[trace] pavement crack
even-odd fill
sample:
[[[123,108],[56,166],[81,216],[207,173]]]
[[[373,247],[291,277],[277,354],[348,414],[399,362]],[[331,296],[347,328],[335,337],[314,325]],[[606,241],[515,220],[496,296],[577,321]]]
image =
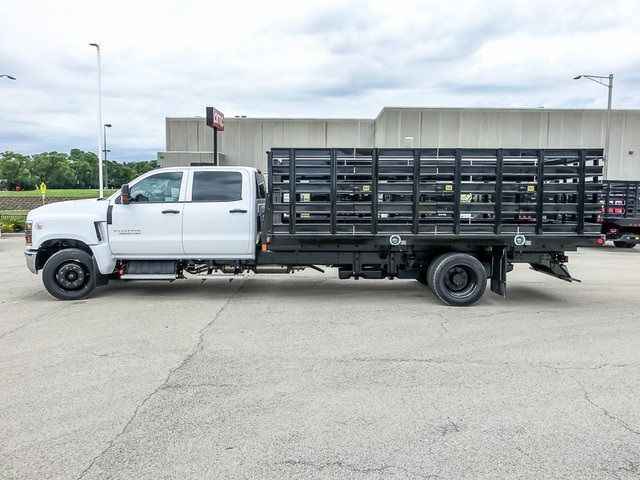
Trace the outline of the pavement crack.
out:
[[[541,368],[550,369],[558,372],[562,370],[597,370],[605,368],[618,368],[639,367],[635,364],[606,364],[586,365],[582,366],[576,365],[569,365],[529,362],[503,361],[471,360],[461,360],[438,357],[426,358],[422,358],[410,357],[406,358],[396,357],[356,357],[352,358],[334,358],[333,361],[340,362],[352,362],[391,363],[422,363],[440,365],[465,365],[488,366],[501,366],[522,367]]]
[[[239,386],[238,384],[220,383],[198,383],[194,384],[164,384],[161,388],[165,390],[178,390],[192,388],[226,388],[228,387],[235,388]]]
[[[614,415],[609,411],[591,399],[590,395],[582,385],[580,385],[584,395],[585,400],[590,404],[601,411],[605,416],[621,425],[625,429],[630,432],[636,435],[640,435],[640,431],[635,429],[623,420],[619,418]]]
[[[56,313],[65,308],[73,304],[67,303],[63,303],[63,305],[44,314],[39,315],[33,319],[14,328],[1,334],[0,335],[0,339],[2,339],[13,334],[25,328],[38,323],[44,320],[45,315],[48,317],[49,316]]]
[[[322,463],[318,463],[302,460],[286,460],[280,464],[297,467],[300,466],[314,469],[318,471],[322,471],[329,468],[334,468],[347,470],[355,473],[368,474],[377,474],[393,473],[393,471],[401,471],[412,477],[416,477],[426,479],[434,479],[441,478],[437,475],[431,474],[426,475],[411,471],[404,467],[395,465],[382,465],[378,467],[363,468],[341,461],[337,461]]]
[[[225,309],[235,297],[245,284],[245,277],[239,287],[230,295],[222,306],[207,324],[199,330],[198,340],[193,348],[182,360],[177,366],[170,370],[163,382],[144,398],[136,407],[133,413],[122,429],[110,440],[105,448],[97,455],[93,458],[89,464],[80,474],[76,480],[81,480],[103,456],[107,454],[114,446],[119,438],[125,434],[137,417],[140,410],[144,407],[146,403],[160,391],[165,389],[174,373],[182,369],[203,347],[204,337],[205,331],[215,323]]]

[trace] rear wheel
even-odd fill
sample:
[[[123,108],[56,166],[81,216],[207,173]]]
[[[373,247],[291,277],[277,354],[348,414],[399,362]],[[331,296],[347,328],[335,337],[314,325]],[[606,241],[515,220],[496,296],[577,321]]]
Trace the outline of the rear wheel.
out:
[[[45,263],[42,275],[44,286],[51,295],[60,300],[76,300],[85,298],[92,292],[95,287],[95,273],[91,256],[83,250],[75,249],[66,249],[58,252],[51,256]]]
[[[461,253],[447,253],[436,258],[429,267],[427,278],[429,286],[436,296],[446,304],[452,306],[467,306],[472,304],[482,297],[486,288],[487,278],[487,273],[482,263],[476,258],[470,255]]]
[[[636,244],[632,242],[620,241],[614,241],[614,243],[615,247],[620,248],[634,248]]]

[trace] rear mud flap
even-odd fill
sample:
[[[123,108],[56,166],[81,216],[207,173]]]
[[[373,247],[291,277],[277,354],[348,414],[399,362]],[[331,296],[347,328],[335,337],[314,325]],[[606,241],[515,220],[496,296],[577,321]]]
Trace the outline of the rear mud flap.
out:
[[[506,296],[506,284],[507,262],[507,248],[494,247],[493,251],[491,267],[490,288],[492,292],[505,298]]]

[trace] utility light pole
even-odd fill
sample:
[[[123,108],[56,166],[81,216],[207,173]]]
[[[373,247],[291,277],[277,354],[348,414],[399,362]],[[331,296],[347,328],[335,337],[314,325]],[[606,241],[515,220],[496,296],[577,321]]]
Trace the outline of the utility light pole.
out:
[[[609,74],[608,76],[590,75],[579,75],[573,78],[577,80],[585,78],[600,84],[608,88],[608,101],[606,119],[605,135],[604,156],[605,161],[604,164],[604,176],[606,179],[607,173],[610,144],[611,122],[612,92],[614,74]]]
[[[103,198],[104,194],[103,183],[103,158],[101,158],[101,152],[104,155],[102,123],[101,89],[101,63],[100,46],[96,43],[91,43],[88,45],[95,47],[97,52],[97,82],[98,104],[98,165],[99,187],[99,198]]]
[[[104,148],[103,152],[104,156],[104,169],[105,183],[107,188],[109,188],[108,176],[107,153],[111,151],[107,148],[107,135],[106,130],[107,128],[111,128],[113,126],[110,124],[104,124],[103,136],[104,142]]]

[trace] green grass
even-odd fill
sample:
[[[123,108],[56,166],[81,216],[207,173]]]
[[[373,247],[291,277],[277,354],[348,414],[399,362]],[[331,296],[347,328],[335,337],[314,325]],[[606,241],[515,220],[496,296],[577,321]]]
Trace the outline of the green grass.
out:
[[[26,216],[28,212],[28,210],[0,210],[0,216],[5,215],[11,215],[22,216],[20,215]]]
[[[8,217],[26,217],[29,212],[29,210],[0,210],[0,219]]]
[[[88,198],[98,198],[99,189],[48,189],[45,197],[65,197]],[[0,191],[0,197],[25,198],[41,197],[39,190],[30,190],[28,191],[23,191],[19,192],[11,191]],[[117,190],[110,189],[103,192],[105,196],[110,195]]]

